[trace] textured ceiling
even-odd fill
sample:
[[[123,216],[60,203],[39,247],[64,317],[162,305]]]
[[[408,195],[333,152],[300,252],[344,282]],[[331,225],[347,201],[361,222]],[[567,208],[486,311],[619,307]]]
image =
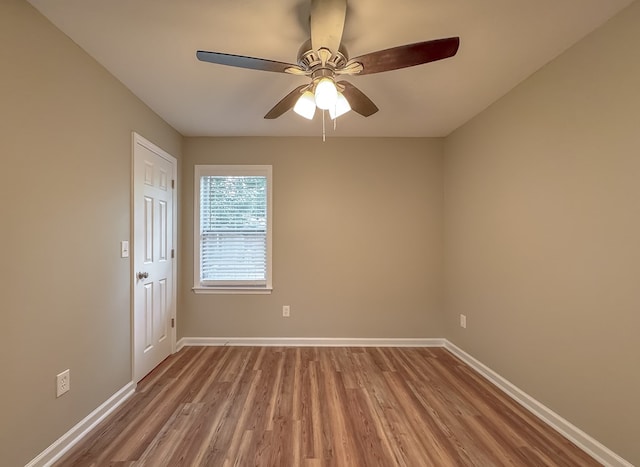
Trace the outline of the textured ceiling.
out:
[[[295,63],[298,48],[308,37],[309,3],[296,0],[28,0],[44,15],[99,62],[172,126],[186,136],[305,136],[318,135],[322,128],[321,113],[310,122],[289,111],[276,120],[263,120],[264,114],[293,88],[308,81],[303,77],[228,67],[200,62],[195,57],[195,51],[200,49],[258,57]],[[412,68],[365,76],[348,78],[376,103],[380,111],[367,119],[352,112],[338,119],[335,134],[331,126],[327,133],[339,136],[444,136],[463,124],[534,72],[629,4],[632,0],[408,0],[349,0],[343,43],[352,57],[402,44],[453,36],[461,37],[460,51],[453,58]]]

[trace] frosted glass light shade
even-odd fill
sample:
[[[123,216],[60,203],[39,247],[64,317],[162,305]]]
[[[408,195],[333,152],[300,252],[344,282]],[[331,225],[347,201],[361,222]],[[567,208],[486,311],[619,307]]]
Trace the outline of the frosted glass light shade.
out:
[[[305,91],[300,97],[296,103],[293,110],[299,115],[307,119],[311,120],[315,113],[316,105],[313,93],[309,91]]]
[[[332,79],[326,77],[321,79],[316,86],[315,93],[315,103],[317,107],[323,110],[328,110],[336,105],[338,94],[335,84]]]
[[[335,106],[329,108],[329,113],[332,120],[350,111],[351,109],[349,102],[341,92],[337,92],[337,98]]]

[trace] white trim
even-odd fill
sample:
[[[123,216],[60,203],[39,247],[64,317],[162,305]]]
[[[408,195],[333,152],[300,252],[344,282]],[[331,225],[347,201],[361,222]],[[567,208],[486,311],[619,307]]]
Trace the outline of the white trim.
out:
[[[240,338],[236,337],[231,338],[217,337],[184,337],[178,341],[178,351],[185,346],[274,346],[290,347],[292,346],[307,347],[443,347],[445,340],[440,338],[316,338],[281,338],[247,337]]]
[[[549,426],[558,432],[596,460],[606,466],[617,467],[633,467],[633,465],[565,419],[488,367],[449,341],[445,339],[444,346],[447,350],[464,362],[518,403]]]
[[[272,288],[242,287],[232,287],[234,288],[226,287],[193,287],[192,290],[195,294],[237,294],[235,295],[244,294],[271,294],[273,289]]]
[[[135,393],[135,384],[130,382],[118,391],[102,404],[52,444],[35,458],[28,463],[25,467],[46,467],[50,466],[60,458],[83,438],[95,427],[130,397]]]

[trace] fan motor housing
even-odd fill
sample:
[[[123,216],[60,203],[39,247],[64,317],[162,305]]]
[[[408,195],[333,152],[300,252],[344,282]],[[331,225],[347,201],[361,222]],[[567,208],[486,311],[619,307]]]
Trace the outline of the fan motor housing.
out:
[[[317,67],[322,65],[322,61],[318,52],[312,49],[311,40],[310,38],[300,46],[297,56],[297,63],[303,68],[307,70],[312,70]],[[338,69],[345,66],[348,61],[348,53],[346,47],[342,44],[341,44],[338,51],[333,53],[331,57],[324,66],[328,65],[332,69]]]

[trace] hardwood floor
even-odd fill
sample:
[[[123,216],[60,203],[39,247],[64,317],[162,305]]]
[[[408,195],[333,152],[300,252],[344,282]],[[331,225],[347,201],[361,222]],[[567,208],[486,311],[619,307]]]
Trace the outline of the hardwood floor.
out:
[[[443,348],[304,348],[252,347],[187,347],[164,362],[139,384],[136,394],[55,465],[60,466],[326,466],[590,466],[599,464],[553,430],[545,425]]]

